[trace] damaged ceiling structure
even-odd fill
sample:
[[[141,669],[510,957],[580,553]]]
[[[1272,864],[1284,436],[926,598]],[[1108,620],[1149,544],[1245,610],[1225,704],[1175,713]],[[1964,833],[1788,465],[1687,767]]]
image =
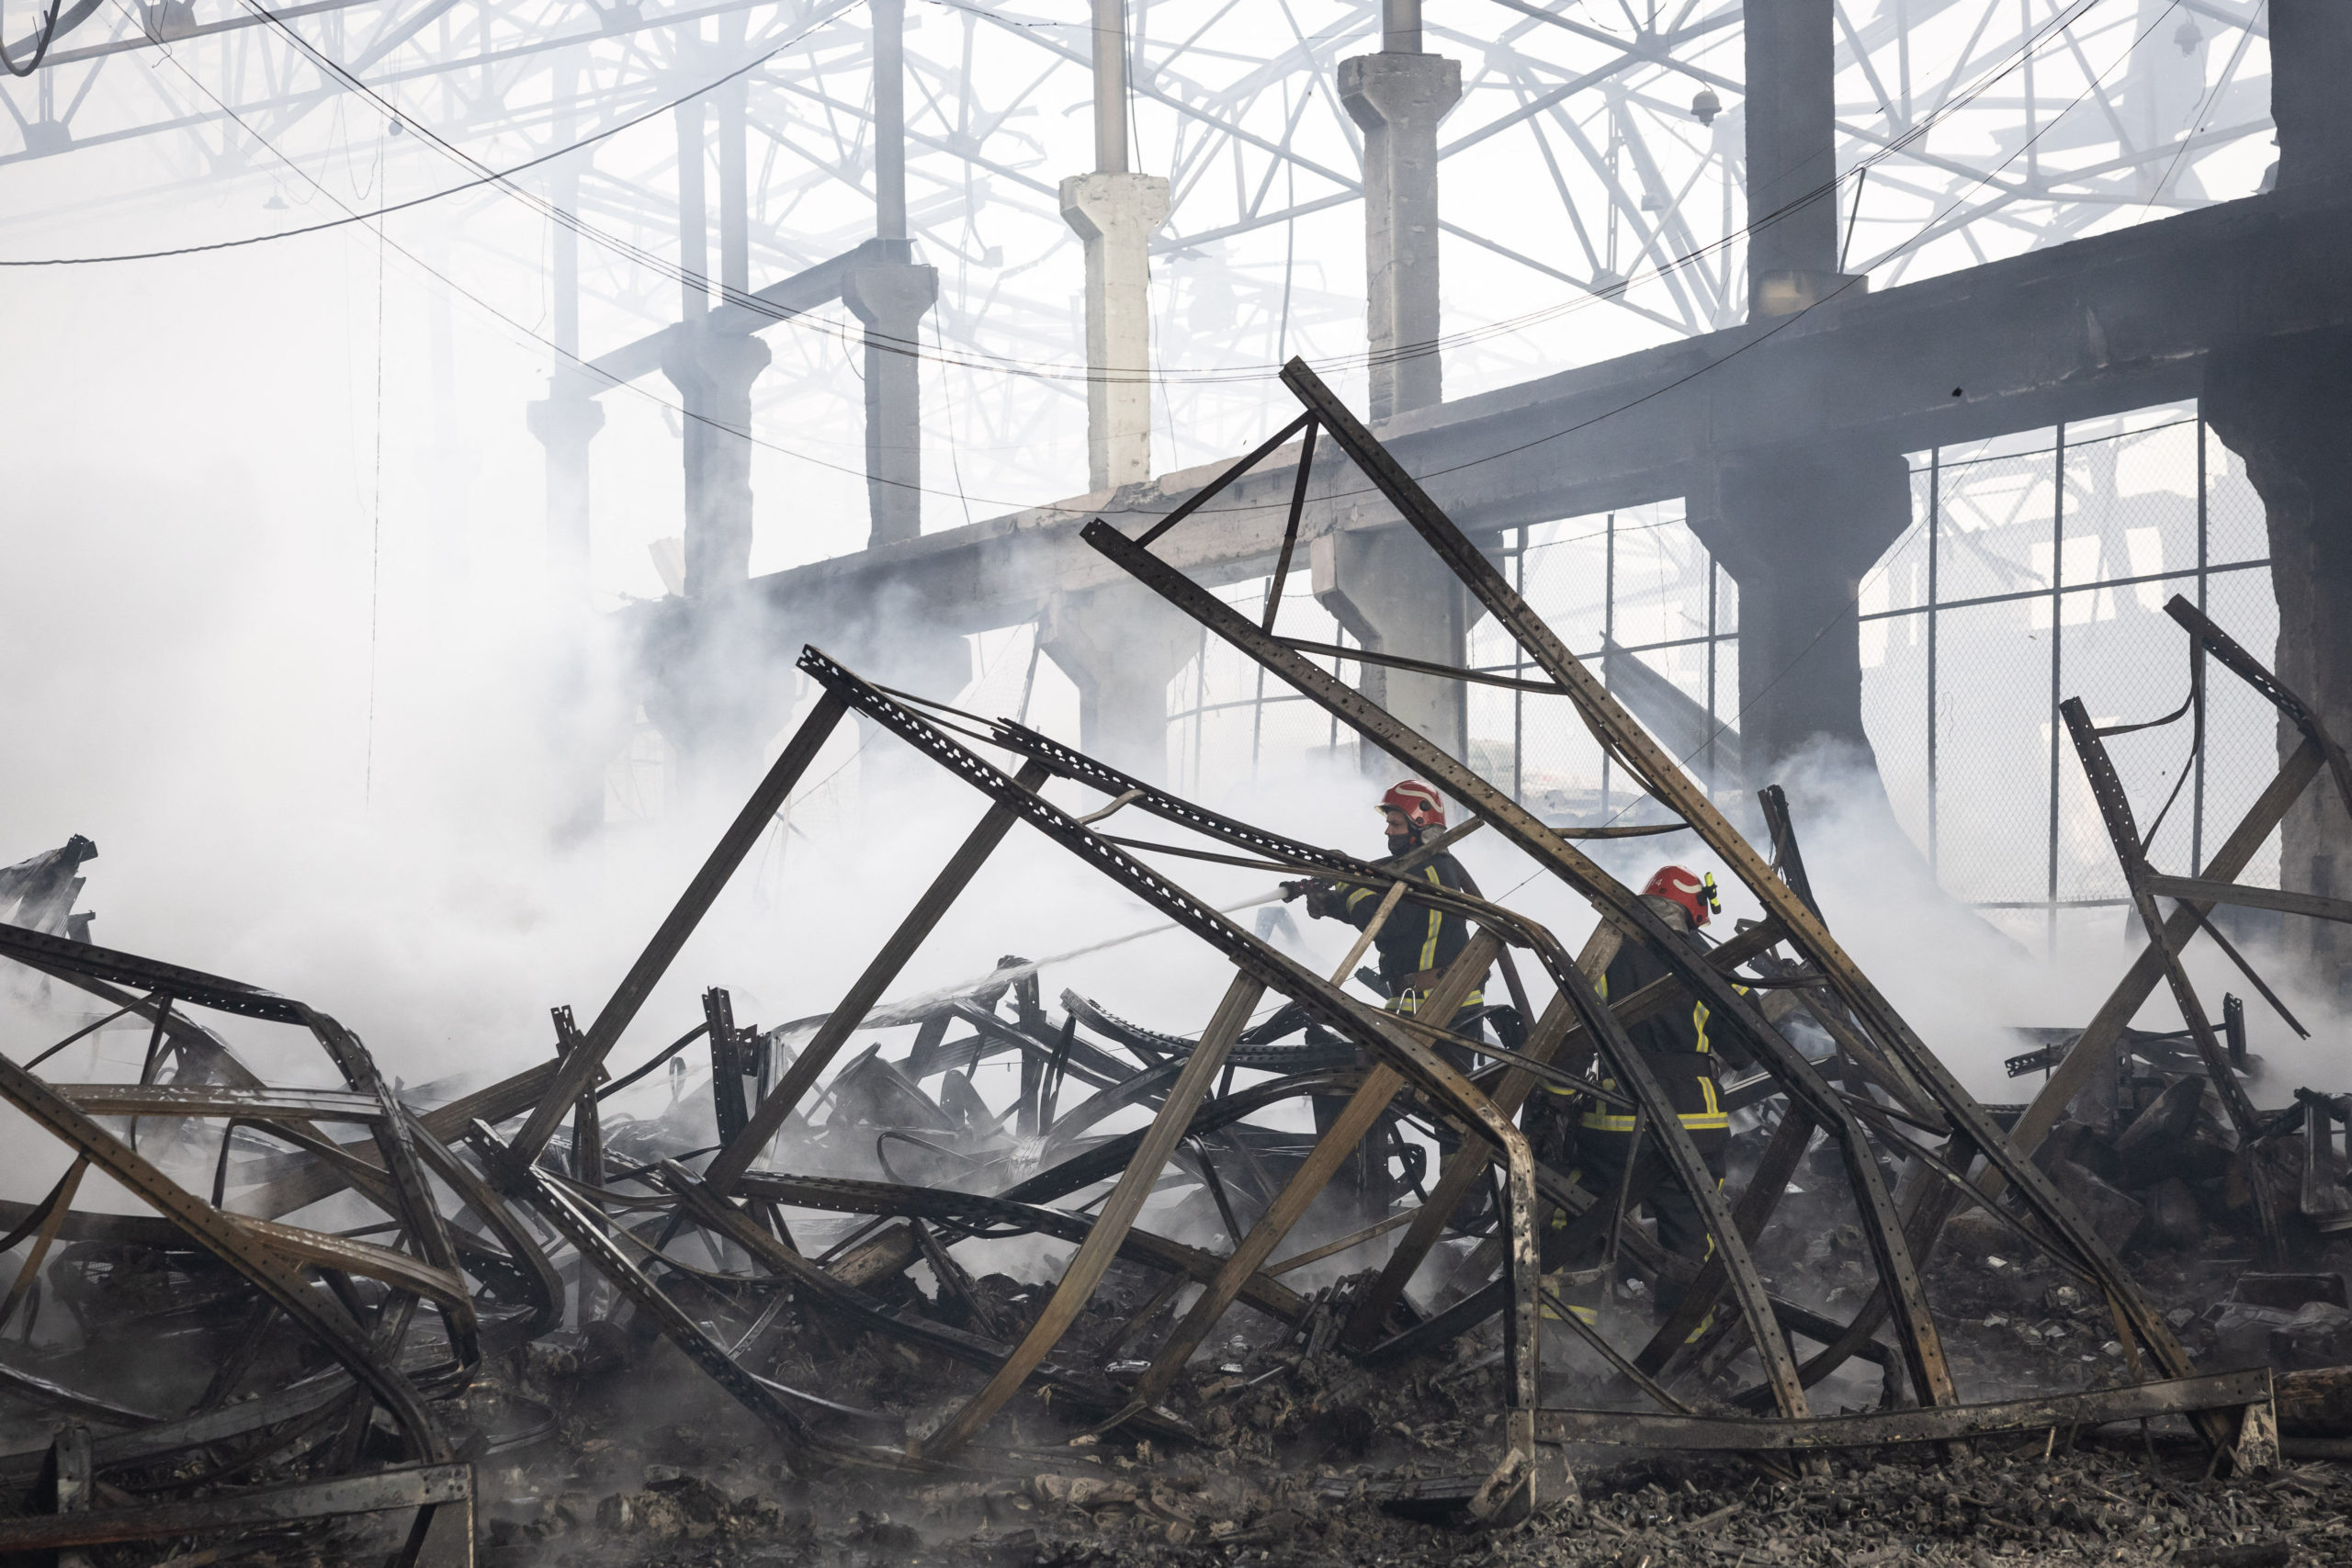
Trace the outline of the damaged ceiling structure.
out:
[[[5,1211],[21,1262],[0,1314],[12,1430],[52,1432],[6,1459],[23,1506],[0,1520],[6,1550],[207,1562],[198,1543],[425,1563],[514,1560],[675,1540],[748,1554],[921,1549],[907,1497],[990,1562],[1070,1551],[1287,1546],[1346,1508],[1657,1557],[1688,1528],[1818,1505],[1943,1540],[2136,1539],[2193,1562],[2287,1562],[2310,1532],[2282,1504],[2344,1496],[2290,1466],[2352,1453],[2352,1313],[2318,1252],[2352,1224],[2337,1095],[2256,1111],[2236,998],[2217,1031],[2179,961],[2219,903],[2256,903],[2342,921],[2352,906],[2229,880],[2306,791],[2352,810],[2352,766],[2307,705],[2185,600],[2170,614],[2214,662],[2266,696],[2300,739],[2258,805],[2194,881],[2154,874],[2098,729],[2072,700],[2064,714],[2146,922],[2144,945],[2095,1020],[2010,1064],[2041,1081],[2022,1108],[1980,1104],[1844,951],[1815,908],[1785,797],[1764,791],[1770,853],[1753,848],[1309,367],[1291,365],[1303,433],[1377,488],[1643,786],[1732,869],[1767,914],[1702,953],[1578,845],[1657,828],[1552,829],[1278,633],[1279,590],[1253,622],[1163,563],[1144,536],[1090,527],[1094,549],[1471,810],[1464,824],[1402,859],[1370,863],[1226,817],[1027,728],[875,684],[812,646],[799,662],[823,692],[603,1009],[583,1030],[560,1008],[551,1061],[441,1104],[395,1092],[353,1031],[305,1001],[94,943],[72,911],[87,840],[8,869],[7,958],[113,1010],[0,1075],[0,1091],[70,1162],[45,1197]],[[724,989],[677,1043],[615,1076],[612,1051],[835,728],[868,721],[983,797],[983,817],[827,1014],[767,1031],[738,1022]],[[1194,1036],[1138,1025],[1071,991],[1047,1007],[1040,967],[1015,957],[975,987],[888,1004],[910,958],[1014,827],[1024,825],[1153,908],[1232,965],[1232,982]],[[1383,910],[1329,978],[1219,913],[1153,863],[1166,856],[1302,875],[1378,894]],[[1741,1179],[1719,1182],[1630,1026],[1695,999],[1747,1066],[1722,1088]],[[2084,1451],[2120,1435],[2145,1446],[2152,1488],[2223,1501],[2227,1519],[2000,1490],[1983,1453]],[[1418,879],[1418,861],[1482,828],[1507,839],[1600,916],[1580,953],[1506,904]],[[1342,986],[1408,885],[1474,932],[1415,1011],[1383,1010]],[[599,1384],[656,1365],[734,1409],[653,1435],[638,1484],[595,1496]],[[1613,1191],[1540,1160],[1517,1113],[1547,1085],[1631,1112],[1638,1153]],[[1750,1490],[1704,1513],[1679,1494],[1584,1489],[1627,1448],[1735,1467]],[[1679,1288],[1665,1317],[1569,1309],[1544,1237],[1606,1227],[1611,1297]],[[343,1088],[278,1088],[255,1077],[208,1018],[281,1026],[316,1044]],[[148,1033],[136,1083],[63,1082],[73,1046],[126,1019]],[[973,1274],[956,1250],[1023,1235],[1070,1247],[1047,1284]],[[693,1054],[707,1097],[607,1128],[602,1103]],[[1702,1262],[1667,1250],[1627,1213],[1660,1183],[1680,1189],[1706,1226]],[[2208,1314],[2168,1302],[2216,1240],[2254,1248]],[[1625,943],[1646,944],[1668,972],[1631,996],[1605,997],[1598,978]],[[1900,1455],[1968,1489],[1905,1506],[1877,1480]],[[1500,1043],[1464,1033],[1460,1006],[1499,963],[1511,1001],[1479,1010]],[[94,1169],[154,1211],[121,1217],[74,1206]],[[971,1080],[992,1056],[1018,1058],[1018,1098],[992,1109]],[[2125,1027],[2163,979],[2187,1028],[2161,1035]],[[1330,1464],[1398,1447],[1434,1446],[1458,1469]],[[1308,1136],[1252,1119],[1318,1096],[1337,1107]],[[1986,1365],[1986,1335],[2057,1359],[2027,1376]],[[1222,1248],[1176,1240],[1165,1221],[1187,1202],[1223,1229]],[[1823,1402],[1855,1361],[1876,1368],[1873,1408]],[[1390,1161],[1400,1123],[1435,1134],[1442,1159]],[[2204,1482],[2157,1479],[2157,1439],[2197,1456]],[[906,1055],[852,1051],[862,1030],[909,1026]],[[1055,779],[1101,797],[1081,816],[1043,798]],[[1284,1277],[1339,1258],[1348,1272],[1305,1292]],[[1146,818],[1175,841],[1115,831]]]
[[[1487,1564],[1497,1568],[2352,1563],[2352,1072],[2340,1067],[2352,855],[2352,7],[2325,0],[1340,0],[1241,49],[1232,6],[1091,0],[1082,16],[943,4],[949,50],[899,0],[561,7],[376,0],[216,15],[174,0],[107,22],[87,3],[39,18],[4,167],[225,122],[289,130],[351,94],[447,152],[459,119],[528,153],[457,188],[528,198],[545,249],[546,398],[533,401],[565,704],[623,715],[584,744],[565,715],[551,840],[726,804],[729,821],[675,899],[619,912],[640,948],[592,1017],[546,997],[552,1040],[481,1053],[499,1066],[413,1086],[328,1006],[102,940],[86,837],[0,869],[0,999],[40,1040],[0,1055],[14,1152],[0,1217],[0,1557],[85,1568],[379,1562],[401,1568]],[[760,874],[880,944],[857,965],[793,973],[807,1017],[751,1021],[766,973],[704,976],[681,963],[850,738],[876,797],[912,777],[978,814],[917,887],[814,874],[779,848]],[[1216,980],[1181,1018],[1069,986],[1061,966],[1129,937],[940,985],[917,959],[1012,841],[1111,891]],[[1883,909],[1818,892],[1807,863],[1870,859],[1981,932],[2030,931],[2096,1007],[2018,1032],[1978,980],[1964,1021],[1897,1004]],[[682,482],[653,598],[597,578],[588,462],[608,397],[657,380]],[[862,454],[863,544],[753,574],[753,427],[779,405]],[[1281,747],[1316,789],[1406,778],[1433,811],[1376,859],[1279,829],[1204,761],[1211,733],[1250,770]],[[1552,304],[1447,333],[1441,242],[1645,323],[1626,353],[1558,343]],[[1048,497],[1056,399],[1084,409],[1085,491],[985,519],[942,526],[926,450],[995,463],[989,484]],[[218,60],[225,96],[79,122],[106,58]],[[1363,294],[1306,284],[1298,225],[1361,204]],[[1048,186],[1039,83],[1080,73],[1091,169]],[[1623,874],[1653,838],[1710,872],[1668,898]],[[1825,754],[1853,761],[1865,812],[1818,810],[1804,773]],[[442,127],[376,93],[378,67],[461,100]],[[940,389],[1004,375],[959,446]],[[1297,900],[1355,928],[1335,966],[1291,919]],[[1039,74],[1008,97],[975,64],[981,35]],[[1452,856],[1467,840],[1526,874],[1490,895]],[[1525,131],[1521,160],[1480,187],[1464,152]],[[618,132],[657,118],[678,144],[622,171]],[[1466,72],[1498,118],[1441,141]],[[768,345],[822,316],[827,338],[789,378]],[[246,93],[244,51],[275,37],[301,57]],[[2199,183],[2254,143],[2264,167],[2227,200]],[[1145,173],[1144,116],[1170,116],[1171,176]],[[1072,933],[1005,922],[989,944],[1048,953]],[[1227,905],[1185,876],[1248,877],[1280,889]],[[1430,936],[1402,973],[1374,946],[1411,920]],[[1019,292],[1068,243],[1069,298]],[[1482,206],[1559,218],[1540,250]],[[375,220],[379,424],[386,205]],[[1198,386],[1160,357],[1181,315]],[[628,330],[592,353],[582,300]],[[1216,363],[1250,320],[1265,363]]]

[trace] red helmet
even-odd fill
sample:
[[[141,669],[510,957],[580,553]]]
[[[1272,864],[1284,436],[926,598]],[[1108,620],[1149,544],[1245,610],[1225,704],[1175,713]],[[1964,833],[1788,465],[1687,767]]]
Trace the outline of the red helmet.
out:
[[[1445,825],[1444,810],[1439,795],[1433,787],[1416,780],[1407,780],[1393,786],[1383,795],[1379,804],[1384,812],[1393,809],[1402,814],[1408,825],[1415,829],[1442,828]]]
[[[1667,898],[1681,906],[1689,915],[1694,928],[1707,924],[1712,912],[1720,912],[1720,904],[1712,874],[1701,875],[1680,866],[1669,864],[1659,869],[1642,890],[1644,896]]]

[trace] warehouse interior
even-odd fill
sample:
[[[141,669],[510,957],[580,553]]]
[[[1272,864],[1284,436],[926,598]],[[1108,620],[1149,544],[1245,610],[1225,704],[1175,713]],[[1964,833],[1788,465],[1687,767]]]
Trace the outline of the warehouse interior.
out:
[[[0,21],[0,278],[16,290],[8,780],[0,856],[0,1551],[91,1565],[374,1561],[407,1564],[1429,1562],[2335,1562],[2352,1544],[2352,639],[2331,608],[2352,594],[2352,11],[2329,0],[56,0]]]

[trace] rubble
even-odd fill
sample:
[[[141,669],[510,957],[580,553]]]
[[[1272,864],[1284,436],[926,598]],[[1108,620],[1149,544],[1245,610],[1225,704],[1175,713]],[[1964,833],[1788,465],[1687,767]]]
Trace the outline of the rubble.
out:
[[[2031,1104],[2000,1114],[1972,1098],[1832,938],[1813,906],[1786,801],[1764,790],[1770,862],[1671,764],[1310,372],[1291,367],[1305,416],[1382,490],[1658,801],[1730,865],[1769,913],[1702,957],[1576,843],[1597,830],[1550,828],[1272,633],[1172,574],[1147,547],[1216,486],[1136,541],[1091,527],[1102,553],[1475,811],[1558,878],[1602,916],[1585,953],[1477,891],[1413,886],[1476,931],[1412,1014],[1376,1009],[1323,977],[1200,901],[1143,855],[1174,855],[1380,888],[1393,908],[1415,858],[1371,863],[1220,816],[1027,729],[877,687],[813,648],[800,660],[824,694],[588,1028],[553,1010],[554,1058],[457,1097],[394,1090],[354,1032],[308,1002],[94,943],[70,911],[87,840],[0,874],[30,923],[0,925],[0,956],[114,1010],[22,1064],[0,1057],[0,1095],[61,1145],[65,1172],[41,1201],[0,1206],[23,1262],[3,1304],[1,1550],[106,1550],[112,1563],[388,1554],[399,1565],[951,1560],[1013,1566],[1212,1553],[1216,1561],[1563,1562],[2006,1561],[2157,1554],[2213,1562],[2346,1555],[2330,1444],[2352,1438],[2338,1099],[2255,1111],[2240,1028],[2208,1024],[2177,958],[2217,880],[2178,888],[2169,925],[2087,721],[2073,726],[2154,941],[2098,1019],[2018,1060],[2046,1078]],[[762,1030],[709,989],[698,1025],[616,1075],[608,1061],[687,939],[836,727],[855,713],[976,789],[987,813],[828,1013]],[[889,1003],[909,957],[1017,822],[1145,900],[1233,966],[1231,983],[1193,1034],[1125,1021],[1016,957],[962,987]],[[1627,1107],[1707,1226],[1706,1260],[1680,1258],[1536,1152],[1516,1113],[1544,1082]],[[1729,1190],[1720,1190],[1625,1027],[1696,997],[1744,1057]],[[1540,1276],[1538,1235],[1582,1216],[1612,1237],[1595,1324],[1565,1309]],[[2233,876],[2334,751],[2273,681],[2268,694],[2312,739],[2207,872]],[[343,1088],[264,1084],[228,1042],[229,1021],[302,1031]],[[149,1035],[136,1083],[71,1083],[53,1066],[77,1040],[126,1019]],[[1624,940],[1650,941],[1670,974],[1604,1001],[1593,978]],[[1481,1008],[1492,1042],[1437,1028],[1498,965],[1511,1000]],[[92,1170],[134,1192],[153,1216],[107,1216],[74,1206]],[[2182,1036],[2123,1027],[2162,977],[2184,1010]],[[973,1074],[998,1057],[1019,1062],[1017,1096],[992,1106]],[[1049,778],[1085,786],[1106,804],[1076,817],[1043,798]],[[1138,840],[1098,825],[1125,810],[1190,840]],[[2226,665],[2250,664],[2207,623],[2182,621]],[[1261,1118],[1317,1102],[1312,1134]]]

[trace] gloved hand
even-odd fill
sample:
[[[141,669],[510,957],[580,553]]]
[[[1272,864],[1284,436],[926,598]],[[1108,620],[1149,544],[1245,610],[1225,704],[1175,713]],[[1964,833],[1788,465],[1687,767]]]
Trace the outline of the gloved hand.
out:
[[[1318,884],[1310,886],[1306,896],[1306,909],[1310,918],[1339,918],[1344,910],[1344,898],[1338,889],[1327,884]]]

